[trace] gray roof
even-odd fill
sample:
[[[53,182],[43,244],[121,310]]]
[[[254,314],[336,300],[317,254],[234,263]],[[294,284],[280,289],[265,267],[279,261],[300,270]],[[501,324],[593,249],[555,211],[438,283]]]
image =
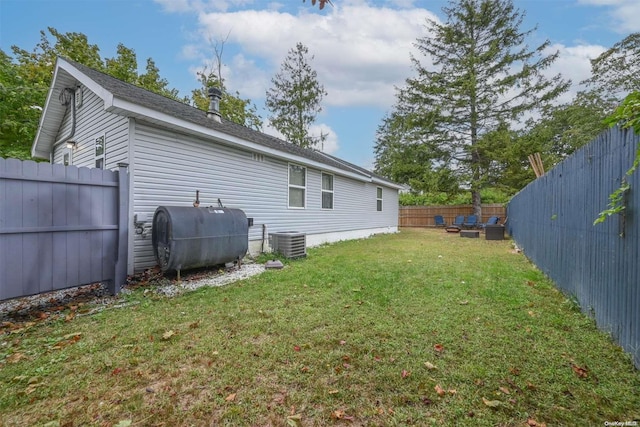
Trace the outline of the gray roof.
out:
[[[206,113],[199,109],[182,102],[160,95],[123,81],[74,61],[64,58],[65,60],[116,97],[138,105],[152,109],[180,119],[261,145],[269,148],[300,157],[353,173],[375,178],[394,186],[398,185],[389,180],[363,168],[333,156],[311,149],[307,149],[224,119],[219,122],[207,117]]]

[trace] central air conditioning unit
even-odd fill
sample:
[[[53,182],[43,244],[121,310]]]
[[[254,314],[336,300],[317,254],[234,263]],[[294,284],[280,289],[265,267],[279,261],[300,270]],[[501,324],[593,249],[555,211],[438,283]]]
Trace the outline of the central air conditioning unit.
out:
[[[273,251],[281,254],[287,258],[298,258],[306,256],[306,235],[307,234],[293,231],[288,231],[284,232],[269,233],[269,243]]]

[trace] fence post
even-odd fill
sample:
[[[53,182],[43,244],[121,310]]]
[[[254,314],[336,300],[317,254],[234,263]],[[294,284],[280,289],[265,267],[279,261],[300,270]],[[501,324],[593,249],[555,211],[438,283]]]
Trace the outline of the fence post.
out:
[[[116,260],[114,270],[114,278],[109,284],[109,291],[114,295],[120,292],[126,282],[127,276],[128,251],[129,205],[129,184],[128,163],[118,163],[118,229],[118,239]]]

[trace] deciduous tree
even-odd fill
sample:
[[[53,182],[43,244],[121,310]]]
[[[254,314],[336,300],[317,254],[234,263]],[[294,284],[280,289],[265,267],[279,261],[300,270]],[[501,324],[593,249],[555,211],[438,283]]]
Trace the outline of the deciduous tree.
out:
[[[22,158],[30,158],[30,148],[36,133],[39,118],[46,99],[46,95],[51,82],[53,67],[58,56],[65,57],[111,75],[122,80],[174,99],[185,102],[179,98],[177,90],[168,88],[168,82],[160,77],[159,71],[151,57],[147,61],[146,73],[139,76],[135,51],[121,44],[118,45],[117,54],[114,58],[102,59],[98,45],[90,44],[86,35],[75,32],[62,33],[49,26],[48,31],[55,41],[50,42],[46,32],[40,30],[40,40],[32,51],[16,46],[12,46],[13,58],[3,51],[0,57],[0,91],[3,97],[1,109],[6,111],[0,118],[0,155]]]

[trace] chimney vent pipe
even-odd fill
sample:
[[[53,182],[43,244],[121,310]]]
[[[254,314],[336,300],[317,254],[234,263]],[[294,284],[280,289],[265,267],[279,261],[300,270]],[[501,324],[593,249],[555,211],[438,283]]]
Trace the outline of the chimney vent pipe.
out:
[[[212,119],[217,122],[221,122],[221,115],[219,109],[220,102],[222,95],[221,90],[215,87],[210,87],[208,90],[208,94],[210,101],[209,108],[207,112],[207,117]]]

